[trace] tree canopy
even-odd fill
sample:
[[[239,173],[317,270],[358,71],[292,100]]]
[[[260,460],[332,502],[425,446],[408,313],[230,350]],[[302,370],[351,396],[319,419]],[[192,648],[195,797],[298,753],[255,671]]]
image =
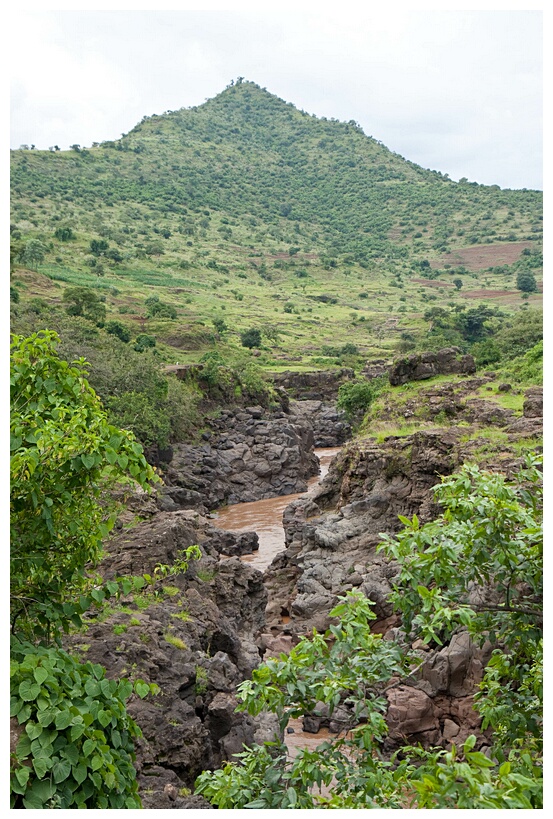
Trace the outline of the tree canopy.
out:
[[[56,346],[59,340],[54,332],[45,330],[28,337],[13,336],[11,356],[11,422],[10,426],[11,506],[11,572],[10,605],[12,639],[10,657],[12,730],[18,738],[11,757],[11,808],[140,808],[134,763],[134,737],[140,736],[140,729],[128,715],[125,704],[134,687],[129,681],[107,680],[102,666],[78,661],[52,643],[60,643],[62,632],[82,625],[81,616],[93,603],[119,591],[119,582],[109,581],[105,592],[91,572],[101,555],[102,542],[115,522],[109,491],[124,484],[145,487],[156,478],[133,435],[110,424],[98,398],[87,382],[82,358],[74,367],[58,357]],[[141,698],[151,692],[152,686],[137,680],[134,689]]]
[[[57,335],[46,330],[26,338],[15,336],[12,343],[10,448],[11,452],[11,518],[12,530],[11,573],[11,609],[12,631],[33,638],[51,639],[78,617],[78,610],[70,601],[78,598],[86,583],[84,572],[86,566],[99,560],[102,542],[115,520],[106,504],[108,491],[122,481],[135,482],[144,487],[155,476],[132,434],[118,429],[109,423],[98,398],[86,380],[83,359],[72,367],[56,354]]]

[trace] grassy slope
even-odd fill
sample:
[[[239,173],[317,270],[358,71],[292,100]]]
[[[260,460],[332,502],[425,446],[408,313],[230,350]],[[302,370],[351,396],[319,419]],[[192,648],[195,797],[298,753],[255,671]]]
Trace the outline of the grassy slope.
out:
[[[119,318],[136,333],[144,331],[157,335],[159,348],[167,361],[196,361],[208,349],[237,341],[237,331],[251,326],[275,328],[279,343],[269,342],[261,361],[270,368],[323,366],[333,360],[321,358],[321,345],[356,344],[365,356],[389,354],[400,332],[423,327],[421,316],[430,303],[475,304],[473,296],[513,308],[521,304],[513,269],[504,263],[518,259],[524,248],[539,249],[541,237],[541,192],[508,190],[455,182],[403,159],[350,123],[316,119],[249,82],[230,87],[201,106],[146,118],[122,139],[83,150],[63,152],[16,151],[12,153],[12,220],[19,243],[39,237],[50,249],[37,274],[16,267],[13,280],[23,303],[38,295],[48,303],[60,303],[64,287],[76,284],[98,288],[106,297],[109,318]],[[177,321],[146,319],[144,300],[153,293],[178,308]],[[104,237],[122,258],[120,262],[100,258],[103,276],[90,267],[90,240]],[[52,235],[59,225],[71,226],[77,238],[61,243]],[[231,331],[218,340],[211,321],[223,317]],[[419,262],[427,260],[438,280],[422,277]],[[462,263],[460,292],[452,283]],[[324,303],[318,299],[330,295],[337,303]]]

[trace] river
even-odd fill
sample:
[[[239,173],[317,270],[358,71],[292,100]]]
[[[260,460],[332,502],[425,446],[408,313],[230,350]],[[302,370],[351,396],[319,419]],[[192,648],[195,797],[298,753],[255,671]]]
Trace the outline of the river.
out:
[[[263,571],[270,565],[276,554],[285,549],[285,537],[282,522],[283,511],[290,502],[312,492],[328,472],[331,461],[340,450],[340,447],[315,449],[320,465],[320,474],[309,479],[307,492],[271,498],[248,503],[242,503],[225,507],[217,512],[215,524],[218,528],[238,533],[255,531],[259,538],[259,551],[241,558]]]
[[[216,524],[219,528],[239,533],[249,531],[257,532],[259,539],[259,550],[253,554],[244,556],[240,559],[252,563],[257,568],[263,571],[269,566],[276,554],[285,549],[285,537],[282,521],[283,511],[290,502],[312,492],[327,474],[332,459],[340,451],[340,447],[315,449],[320,465],[320,473],[309,480],[307,492],[272,498],[254,502],[237,504],[223,508],[217,512]],[[331,738],[328,729],[322,729],[315,735],[302,731],[302,719],[290,719],[289,727],[294,732],[285,734],[285,742],[291,759],[297,754],[298,750],[307,748],[313,750],[322,742]],[[322,793],[327,793],[324,787]]]

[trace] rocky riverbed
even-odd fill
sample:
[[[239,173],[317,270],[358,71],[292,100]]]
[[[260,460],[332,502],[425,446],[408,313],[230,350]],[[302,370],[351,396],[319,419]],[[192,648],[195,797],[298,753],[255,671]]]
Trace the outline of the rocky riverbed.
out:
[[[159,684],[160,695],[130,702],[130,710],[144,733],[137,746],[137,768],[145,808],[209,808],[205,801],[189,794],[196,776],[204,769],[216,767],[243,747],[275,737],[276,725],[269,715],[254,719],[234,712],[236,688],[266,654],[286,650],[314,627],[322,631],[331,623],[328,614],[340,594],[358,587],[375,603],[376,629],[392,640],[400,627],[387,600],[397,567],[376,550],[380,532],[398,531],[398,515],[418,515],[423,523],[437,514],[430,489],[442,475],[450,474],[477,451],[479,424],[493,423],[512,442],[538,433],[541,426],[539,390],[528,391],[522,417],[481,399],[471,406],[458,383],[432,388],[417,406],[406,403],[403,411],[432,419],[438,406],[449,417],[463,417],[464,427],[433,426],[403,437],[390,436],[379,444],[372,437],[347,443],[332,464],[328,475],[311,495],[295,499],[284,510],[285,547],[264,573],[240,558],[257,550],[257,534],[224,532],[210,511],[222,505],[305,492],[308,480],[319,471],[314,442],[338,447],[350,436],[349,428],[325,393],[281,402],[280,408],[268,411],[259,407],[229,408],[209,422],[202,445],[176,445],[164,469],[165,487],[156,495],[137,494],[129,498],[101,569],[105,577],[152,573],[157,564],[172,565],[185,547],[198,543],[202,556],[183,573],[168,577],[149,593],[127,597],[116,606],[89,618],[87,632],[71,636],[70,645],[85,657],[106,666],[109,676],[126,676]],[[478,733],[478,746],[485,748],[487,739],[472,708],[472,695],[487,660],[487,647],[476,648],[462,632],[438,652],[415,646],[423,661],[418,677],[389,691],[390,750],[405,736],[429,746],[461,741],[469,733]],[[508,448],[500,452],[489,446],[487,465],[510,471],[520,459]],[[333,728],[323,706],[305,724],[309,731]]]

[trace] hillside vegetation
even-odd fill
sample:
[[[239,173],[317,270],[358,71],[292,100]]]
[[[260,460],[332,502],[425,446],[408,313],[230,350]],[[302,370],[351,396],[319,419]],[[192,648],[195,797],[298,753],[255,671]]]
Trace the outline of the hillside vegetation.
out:
[[[238,81],[201,106],[147,117],[121,139],[63,151],[16,150],[12,152],[12,232],[13,292],[19,314],[32,310],[34,327],[57,324],[48,307],[68,308],[63,294],[74,286],[91,288],[105,306],[105,322],[119,322],[111,331],[131,337],[153,336],[159,356],[168,362],[198,361],[206,351],[239,343],[239,332],[253,328],[263,332],[261,363],[270,369],[332,366],[345,343],[355,345],[362,356],[389,354],[405,336],[425,336],[424,312],[436,302],[459,310],[485,302],[516,311],[526,298],[530,304],[541,301],[541,192],[503,190],[462,180],[459,184],[438,172],[424,170],[363,133],[357,123],[315,118],[250,82]]]
[[[541,390],[543,350],[541,192],[502,190],[420,168],[365,134],[357,123],[315,118],[241,78],[204,105],[145,118],[119,140],[40,152],[26,145],[12,152],[11,282],[12,329],[11,806],[17,808],[120,808],[205,806],[261,808],[541,808],[542,724]],[[253,481],[259,497],[292,491],[287,481],[313,474],[315,429],[340,444],[354,431],[357,436],[318,495],[298,500],[285,526],[288,546],[264,576],[231,555],[223,534],[202,518],[207,509],[244,499]],[[386,723],[387,695],[440,655],[441,647],[463,630],[493,652],[474,700],[484,734],[445,733],[455,694],[448,682],[427,689],[445,700],[430,729],[395,738]],[[251,747],[248,732],[260,710],[272,711],[283,732],[290,717],[314,714],[321,704],[342,720],[339,735],[289,761],[284,746]],[[284,636],[299,637],[289,653],[259,663],[260,642],[282,626]],[[243,749],[241,766],[226,762],[228,736]],[[317,379],[324,399],[289,402],[290,396],[307,399]],[[455,363],[450,368],[416,369],[430,359]],[[226,703],[236,688],[244,721]],[[166,485],[150,499],[146,493],[161,473]],[[88,656],[83,663],[60,647],[69,645]],[[160,693],[160,699],[140,710],[139,700]],[[328,632],[309,624],[334,617]],[[383,573],[389,560],[397,561],[397,574]]]

